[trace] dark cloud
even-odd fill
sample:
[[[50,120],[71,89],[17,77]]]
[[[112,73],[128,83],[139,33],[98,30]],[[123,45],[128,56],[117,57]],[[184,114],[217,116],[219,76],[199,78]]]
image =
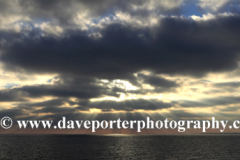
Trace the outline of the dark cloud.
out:
[[[14,108],[12,109],[4,109],[0,110],[0,117],[5,117],[6,116],[11,117],[15,118],[13,117],[20,116],[26,116],[30,114],[28,112],[24,112],[22,109]]]
[[[240,97],[238,96],[233,96],[223,97],[224,96],[210,99],[206,99],[205,102],[209,103],[207,104],[216,105],[224,105],[235,104],[240,103]]]
[[[212,107],[220,105],[225,105],[236,104],[240,103],[240,97],[238,96],[218,96],[220,97],[208,98],[200,99],[197,101],[190,101],[186,100],[180,101],[176,101],[174,102],[178,104],[182,107]]]
[[[160,92],[168,91],[172,90],[174,87],[174,89],[179,86],[175,81],[168,80],[164,78],[158,76],[150,75],[140,74],[140,73],[136,76],[139,78],[144,81],[143,82],[143,83],[148,84],[154,87],[155,87],[155,91],[160,91],[158,92],[162,91]]]
[[[95,79],[91,78],[69,77],[62,77],[54,82],[52,83],[54,84],[32,85],[19,87],[10,89],[0,90],[0,101],[18,101],[23,100],[26,98],[34,98],[46,96],[62,97],[63,98],[71,97],[75,97],[79,99],[87,99],[101,97],[106,96],[110,96],[118,98],[120,95],[116,92],[121,91],[126,91],[121,89],[116,90],[117,87],[113,88],[103,84],[102,87],[100,84],[102,84]]]
[[[33,103],[22,103],[18,105],[18,108],[30,110],[34,110],[37,107],[41,107],[52,108],[61,106],[65,104],[65,103],[69,103],[72,101],[69,101],[69,100],[65,98],[66,99],[62,98],[56,98],[58,99],[54,99],[41,102]]]
[[[238,107],[227,107],[223,109],[220,109],[221,112],[237,112],[240,108]]]
[[[213,86],[218,87],[224,87],[236,89],[237,88],[240,86],[240,82],[228,82],[224,83],[217,83],[213,84]]]
[[[194,107],[192,108],[197,107],[209,107],[209,104],[207,104],[201,101],[193,101],[186,100],[178,102],[179,103],[181,107]]]
[[[15,108],[16,110],[20,110],[23,112],[39,114],[45,114],[49,113],[53,114],[64,114],[73,113],[81,111],[88,111],[91,109],[98,109],[102,111],[102,112],[123,111],[133,111],[142,110],[146,111],[157,110],[165,109],[173,107],[174,105],[173,103],[169,103],[157,100],[158,99],[148,99],[150,100],[140,99],[125,100],[119,101],[107,100],[97,101],[91,102],[93,101],[81,101],[83,100],[72,101],[68,99],[64,98],[56,98],[58,99],[49,100],[41,102],[33,103],[30,102],[18,104]]]
[[[130,82],[133,81],[136,83],[139,88],[134,90],[130,90],[125,86],[123,82],[117,82],[113,80],[103,82],[103,81],[93,78],[77,76],[71,74],[67,75],[63,75],[49,80],[50,84],[32,85],[28,85],[20,86],[9,89],[0,90],[0,101],[4,102],[19,101],[27,101],[27,98],[40,98],[46,96],[58,97],[62,101],[56,100],[58,101],[50,101],[46,103],[37,103],[33,105],[38,106],[50,105],[57,104],[54,106],[59,106],[70,97],[74,97],[81,101],[80,103],[84,102],[88,102],[88,100],[92,98],[111,97],[120,98],[120,95],[123,94],[127,96],[130,94],[134,94],[143,95],[147,93],[160,93],[169,91],[173,89],[178,86],[174,81],[169,81],[162,78],[152,76],[148,77],[144,75],[139,74],[138,78],[140,77],[145,80],[144,83],[150,83],[151,85],[155,84],[159,84],[155,90],[143,89],[141,83],[137,82],[137,76],[133,79],[129,79]],[[77,104],[70,101],[66,101],[72,105]],[[84,109],[82,106],[81,110],[88,110],[90,109],[85,107]],[[113,106],[119,104],[112,104]]]
[[[145,28],[138,29],[133,27],[120,24],[114,24],[107,26],[101,33],[103,37],[97,40],[92,39],[81,33],[66,33],[67,37],[59,39],[42,37],[38,40],[26,39],[21,42],[17,42],[4,49],[4,53],[1,57],[2,62],[6,64],[8,68],[19,67],[34,72],[52,72],[64,74],[69,73],[94,77],[112,79],[131,79],[133,73],[143,70],[150,70],[157,73],[178,74],[201,76],[210,72],[222,72],[236,69],[238,67],[239,55],[239,41],[240,33],[238,28],[240,27],[240,16],[230,16],[228,17],[219,17],[209,21],[197,22],[188,19],[170,18],[166,18],[161,21],[159,27],[155,28],[155,33],[153,37],[151,34],[151,29]]]
[[[15,101],[23,101],[27,100],[25,98],[27,97],[24,97],[28,95],[27,94],[22,92],[9,89],[3,89],[5,90],[0,90],[0,102],[4,102]]]
[[[177,82],[167,80],[156,76],[147,76],[142,74],[138,74],[138,77],[135,77],[135,79],[131,79],[128,81],[135,81],[135,82],[139,88],[134,90],[130,90],[125,86],[123,82],[117,82],[113,80],[106,82],[101,81],[94,78],[84,77],[69,75],[60,76],[50,80],[51,84],[32,85],[28,85],[16,87],[9,89],[0,90],[0,101],[4,102],[19,101],[26,101],[27,98],[37,98],[46,96],[50,96],[57,97],[62,99],[66,99],[72,97],[79,99],[84,102],[85,102],[92,98],[99,98],[107,96],[119,98],[121,94],[129,95],[130,94],[134,94],[143,95],[147,93],[161,93],[171,91],[179,86],[175,83]],[[139,78],[144,81],[145,84],[149,84],[155,87],[155,90],[143,89],[140,82],[137,82],[137,78]],[[57,103],[58,105],[64,101],[50,101],[52,106],[52,103]],[[36,106],[42,105],[43,106],[48,104],[42,103],[37,103]]]

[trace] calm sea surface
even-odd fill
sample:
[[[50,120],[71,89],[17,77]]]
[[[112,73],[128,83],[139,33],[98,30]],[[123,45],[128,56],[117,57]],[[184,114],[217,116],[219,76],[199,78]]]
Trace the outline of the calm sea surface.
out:
[[[75,159],[144,159],[149,160],[156,159],[160,160],[169,159],[217,159],[215,160],[224,159],[240,159],[240,136],[236,135],[226,135],[222,136],[218,135],[202,136],[97,136],[75,135],[33,135],[0,135],[0,159],[14,159],[18,160],[33,159],[47,159],[51,160],[54,159],[58,160]]]

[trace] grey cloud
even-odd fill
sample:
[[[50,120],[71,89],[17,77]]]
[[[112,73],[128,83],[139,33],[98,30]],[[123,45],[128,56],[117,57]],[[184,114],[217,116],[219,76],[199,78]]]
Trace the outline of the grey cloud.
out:
[[[141,17],[152,15],[149,12],[149,8],[153,8],[151,12],[170,14],[168,13],[180,14],[180,7],[182,3],[179,3],[179,0],[170,0],[167,4],[163,0],[157,1],[152,1],[134,0],[130,1],[124,0],[90,0],[92,1],[84,0],[70,0],[66,1],[62,0],[53,0],[49,1],[45,0],[21,0],[17,1],[0,1],[0,9],[1,14],[8,15],[15,15],[25,17],[25,16],[29,17],[34,21],[52,21],[63,26],[68,25],[73,25],[77,26],[76,22],[76,18],[78,15],[82,15],[86,18],[91,19],[99,18],[110,13],[113,14],[117,11],[127,13]],[[133,5],[135,7],[133,10]]]
[[[218,96],[220,97],[208,98],[200,99],[197,101],[190,101],[186,100],[180,101],[176,101],[174,102],[178,104],[182,107],[212,107],[220,105],[225,105],[236,104],[240,103],[240,97],[236,96],[229,96],[223,97],[225,96]]]
[[[16,101],[26,101],[25,96],[27,96],[27,94],[19,91],[14,91],[10,89],[2,89],[4,90],[0,90],[0,102]]]
[[[225,83],[217,83],[213,84],[213,86],[218,87],[225,87],[234,88],[234,89],[239,87],[240,86],[240,82],[227,82]]]
[[[69,77],[65,77],[67,78],[61,77],[63,78],[56,82],[52,84],[51,84],[24,86],[10,89],[0,90],[0,101],[18,101],[23,100],[28,97],[29,98],[35,98],[45,96],[55,96],[64,98],[71,97],[75,97],[81,99],[87,99],[101,97],[105,95],[117,97],[119,97],[119,94],[118,94],[110,88],[106,86],[100,86],[95,79],[89,78]]]
[[[240,108],[240,107],[227,107],[223,109],[220,109],[221,112],[235,112],[239,110]]]
[[[89,99],[94,98],[99,98],[107,96],[119,98],[121,93],[126,95],[133,94],[143,95],[147,93],[156,93],[170,91],[171,87],[175,86],[174,82],[161,79],[163,83],[159,89],[157,86],[155,90],[142,89],[141,84],[138,82],[136,77],[132,79],[130,78],[129,82],[134,81],[138,85],[139,89],[133,90],[128,90],[122,82],[116,82],[112,80],[105,82],[100,81],[94,78],[74,76],[75,75],[62,75],[54,78],[52,84],[31,85],[27,85],[16,87],[9,89],[0,90],[0,101],[4,102],[19,101],[27,101],[27,98],[37,98],[47,96],[51,96],[61,98],[55,101],[55,100],[47,102],[47,104],[43,103],[37,103],[33,105],[38,106],[42,106],[50,104],[51,105],[55,104],[55,106],[60,105],[70,97],[74,97],[82,101],[80,103],[86,103]],[[173,86],[165,86],[164,82],[165,83],[173,84]],[[73,105],[73,102],[67,101]]]
[[[217,10],[218,13],[223,13],[227,11],[233,13],[238,13],[239,15],[240,11],[240,6],[239,8],[240,2],[237,0],[228,0],[227,3],[225,3],[222,7]]]
[[[42,37],[37,40],[25,39],[21,42],[14,43],[8,47],[4,48],[4,53],[1,57],[1,61],[6,64],[5,69],[21,68],[36,73],[51,72],[64,74],[69,73],[107,79],[132,79],[132,74],[142,70],[149,70],[156,73],[179,74],[197,76],[202,76],[210,72],[217,72],[230,71],[238,68],[239,54],[240,49],[239,44],[240,33],[238,28],[240,27],[240,16],[219,17],[209,21],[197,22],[188,19],[170,18],[164,18],[158,28],[155,28],[155,34],[153,37],[150,28],[135,28],[117,23],[109,25],[101,32],[102,38],[95,40],[88,37],[83,32],[68,32],[65,38],[58,39]]]
[[[179,101],[178,104],[182,107],[207,107],[210,105],[208,104],[203,101],[193,101],[185,100],[183,101]]]
[[[168,80],[164,78],[158,76],[150,75],[140,74],[140,73],[136,76],[138,76],[138,78],[142,79],[145,84],[148,84],[155,87],[155,91],[159,90],[160,91],[164,92],[165,91],[170,91],[174,88],[178,87],[180,85],[178,84],[174,81]]]
[[[146,110],[144,111],[154,110],[165,109],[173,107],[175,105],[172,103],[165,103],[156,99],[152,99],[148,100],[142,99],[124,100],[120,101],[107,100],[91,102],[92,101],[77,101],[75,102],[68,99],[62,98],[57,98],[59,99],[50,100],[42,102],[34,103],[29,102],[27,103],[22,103],[18,105],[17,105],[16,109],[19,110],[24,110],[33,113],[43,114],[50,113],[55,113],[53,114],[59,113],[64,114],[77,112],[82,111],[88,111],[91,109],[99,109],[103,112],[114,111],[124,111],[129,112],[127,111]],[[64,105],[67,104],[69,105]]]
[[[12,109],[4,109],[0,110],[0,117],[4,117],[7,116],[13,118],[17,116],[27,116],[30,114],[25,112],[21,109],[14,108]]]

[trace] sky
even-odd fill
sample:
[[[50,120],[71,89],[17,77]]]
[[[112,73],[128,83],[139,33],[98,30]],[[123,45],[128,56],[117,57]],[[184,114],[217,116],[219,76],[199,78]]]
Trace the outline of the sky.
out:
[[[30,120],[59,120],[64,116],[70,119],[90,119],[105,120],[118,119],[135,120],[144,119],[148,116],[155,120],[167,118],[176,120],[187,119],[209,119],[214,116],[218,119],[234,120],[239,119],[240,107],[240,70],[239,66],[240,50],[240,0],[139,0],[71,0],[67,1],[61,0],[0,0],[0,117],[8,116],[15,120],[25,119]],[[145,133],[171,133],[175,131],[151,131]],[[17,131],[12,129],[6,132],[11,133],[24,133],[24,131]],[[86,131],[80,130],[73,133],[85,133]],[[128,132],[119,130],[115,133],[123,133]],[[111,133],[114,131],[105,131],[102,133]]]

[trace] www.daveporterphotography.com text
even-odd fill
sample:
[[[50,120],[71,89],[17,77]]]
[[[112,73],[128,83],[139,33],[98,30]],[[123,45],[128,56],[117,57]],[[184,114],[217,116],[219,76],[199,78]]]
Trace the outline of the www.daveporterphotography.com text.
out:
[[[16,120],[16,123],[19,129],[28,129],[26,128],[37,129],[41,128],[46,129],[89,129],[93,132],[97,132],[98,129],[128,129],[135,130],[139,133],[144,129],[177,129],[178,132],[185,132],[189,129],[200,129],[204,134],[209,129],[219,130],[219,132],[224,132],[227,127],[230,129],[240,129],[240,121],[236,120],[231,123],[227,120],[217,120],[214,116],[209,120],[173,120],[167,118],[163,120],[153,120],[149,117],[146,117],[146,120],[122,120],[119,118],[116,120],[77,120],[69,120],[65,117],[61,117],[63,118],[56,123],[52,120]],[[3,117],[1,120],[1,124],[2,128],[6,129],[10,129],[13,124],[13,120],[8,117]]]

